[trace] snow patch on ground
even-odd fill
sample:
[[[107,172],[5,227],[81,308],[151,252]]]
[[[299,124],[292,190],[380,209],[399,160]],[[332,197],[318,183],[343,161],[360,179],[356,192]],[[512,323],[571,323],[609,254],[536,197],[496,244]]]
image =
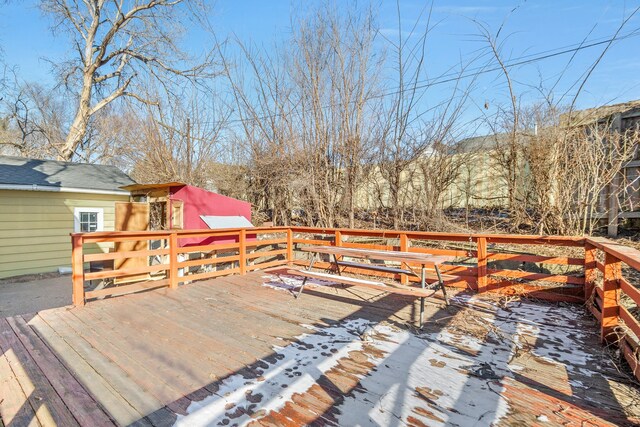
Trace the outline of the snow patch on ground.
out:
[[[253,419],[247,413],[265,414],[270,411],[280,409],[291,397],[294,393],[304,392],[310,387],[328,370],[336,366],[340,359],[346,357],[350,351],[362,349],[363,342],[359,335],[368,327],[368,322],[362,318],[343,322],[338,325],[320,329],[314,328],[314,333],[301,335],[296,342],[283,348],[274,348],[276,363],[271,363],[257,379],[247,379],[240,375],[234,375],[224,380],[217,393],[201,401],[192,403],[187,410],[188,416],[179,416],[176,425],[181,426],[244,425]]]
[[[274,356],[265,360],[257,378],[249,378],[236,374],[223,381],[217,393],[189,406],[187,416],[178,416],[177,426],[244,425],[273,411],[281,410],[295,393],[303,394],[327,372],[338,365],[340,360],[348,358],[351,351],[364,351],[375,368],[360,378],[360,386],[345,396],[344,401],[333,408],[332,414],[340,425],[392,425],[408,423],[417,420],[427,425],[464,425],[489,426],[496,423],[509,412],[509,402],[503,396],[504,382],[527,369],[526,363],[516,358],[524,352],[529,356],[567,367],[568,374],[585,375],[593,371],[587,366],[595,361],[594,356],[582,350],[586,332],[576,331],[575,322],[581,315],[573,312],[576,308],[521,302],[501,307],[464,295],[454,297],[452,301],[475,307],[474,315],[486,329],[486,337],[477,337],[445,323],[442,329],[430,332],[416,333],[384,324],[375,324],[363,319],[346,320],[332,326],[320,328],[306,325],[310,332],[298,337],[296,342],[284,347],[274,347]],[[283,276],[268,278],[295,287],[296,283]],[[584,387],[580,381],[570,379],[571,386]]]
[[[294,291],[298,291],[304,279],[284,274],[273,275],[275,274],[269,274],[261,277],[264,279],[263,286],[269,287],[277,290]],[[336,286],[336,284],[331,282],[316,279],[312,278],[308,278],[305,284],[305,288]]]

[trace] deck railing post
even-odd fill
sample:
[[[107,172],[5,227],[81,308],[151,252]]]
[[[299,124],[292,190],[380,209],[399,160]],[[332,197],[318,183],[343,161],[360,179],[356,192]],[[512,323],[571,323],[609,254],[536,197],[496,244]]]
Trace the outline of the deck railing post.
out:
[[[341,231],[335,229],[334,246],[342,246],[342,235]]]
[[[487,263],[487,239],[484,237],[478,237],[477,240],[477,292],[480,293],[488,291]]]
[[[618,325],[620,286],[619,281],[621,274],[621,262],[614,256],[605,251],[603,287],[603,298],[601,310],[602,317],[601,324],[601,338],[602,342],[615,340],[614,328]]]
[[[596,261],[596,252],[597,250],[595,246],[589,243],[585,243],[584,273],[585,277],[584,292],[584,296],[585,302],[590,299],[595,286],[597,266]]]
[[[400,251],[405,252],[409,251],[409,241],[407,236],[405,233],[401,233],[399,237],[399,241]],[[400,280],[401,284],[406,285],[408,284],[409,279],[407,275],[405,274],[401,274],[400,276]]]
[[[80,235],[72,235],[72,301],[75,306],[84,306],[85,302],[84,283],[84,274],[83,251],[83,237]]]
[[[287,262],[291,264],[294,260],[293,253],[294,246],[293,248],[293,233],[291,227],[287,228],[287,241],[286,245],[287,251],[286,255],[287,259]]]
[[[239,232],[239,270],[241,275],[245,275],[246,273],[247,262],[246,255],[246,229],[241,229]]]
[[[178,240],[176,232],[171,232],[169,238],[169,287],[172,289],[177,289],[178,287]]]

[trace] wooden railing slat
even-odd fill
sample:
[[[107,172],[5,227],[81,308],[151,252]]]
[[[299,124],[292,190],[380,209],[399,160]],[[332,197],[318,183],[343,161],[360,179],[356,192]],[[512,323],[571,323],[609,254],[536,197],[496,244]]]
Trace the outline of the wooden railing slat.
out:
[[[278,249],[280,250],[275,250],[250,253],[246,255],[247,260],[255,259],[257,258],[274,256],[281,255],[285,255],[288,253],[288,249]]]
[[[128,258],[136,258],[153,256],[158,255],[166,255],[170,253],[170,249],[156,249],[152,250],[129,251],[117,252],[111,252],[92,254],[88,254],[84,255],[84,262],[89,262],[111,260],[121,259]]]
[[[622,276],[619,280],[621,290],[634,301],[636,305],[640,306],[640,289],[635,287]]]
[[[620,319],[624,321],[626,326],[636,335],[636,337],[640,339],[640,323],[624,306],[620,306]]]
[[[84,274],[85,280],[90,280],[110,278],[115,278],[146,273],[156,272],[161,271],[168,270],[171,268],[170,264],[159,264],[155,265],[140,267],[119,269],[115,270],[106,270],[94,272],[88,272]]]
[[[230,256],[210,258],[197,259],[193,260],[182,261],[177,263],[177,268],[183,268],[196,266],[209,265],[239,261],[240,257],[238,254],[234,256]]]
[[[529,280],[557,282],[558,283],[578,284],[580,285],[584,284],[584,278],[580,277],[563,275],[555,275],[543,273],[535,273],[517,270],[508,270],[488,269],[486,274],[492,275]]]

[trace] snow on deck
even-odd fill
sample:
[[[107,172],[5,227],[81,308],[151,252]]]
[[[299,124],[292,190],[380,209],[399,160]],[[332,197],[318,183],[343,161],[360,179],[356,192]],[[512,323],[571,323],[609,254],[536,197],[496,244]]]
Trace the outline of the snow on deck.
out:
[[[601,375],[613,366],[599,349],[590,348],[586,343],[593,342],[593,332],[575,326],[585,318],[582,307],[519,302],[502,307],[485,299],[460,295],[452,299],[453,305],[466,307],[452,316],[429,321],[422,331],[388,323],[376,323],[360,318],[350,318],[322,328],[308,326],[309,331],[287,346],[273,348],[274,355],[261,363],[261,375],[252,380],[238,374],[227,378],[216,393],[187,407],[187,415],[178,417],[176,426],[245,425],[253,422],[282,424],[287,421],[304,421],[332,425],[461,425],[486,426],[511,423],[515,420],[552,425],[580,419],[588,407],[590,416],[612,408],[601,407],[592,377]],[[265,286],[295,290],[300,284],[299,278],[266,276]],[[327,283],[308,281],[311,286],[323,286]]]

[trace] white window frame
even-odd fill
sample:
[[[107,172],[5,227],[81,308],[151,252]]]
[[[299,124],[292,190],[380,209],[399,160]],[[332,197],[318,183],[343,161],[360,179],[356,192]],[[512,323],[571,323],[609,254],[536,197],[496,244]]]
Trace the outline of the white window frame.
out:
[[[74,232],[78,233],[82,231],[80,231],[80,213],[84,212],[89,213],[97,213],[97,227],[96,232],[104,231],[104,208],[76,207],[74,209]]]

